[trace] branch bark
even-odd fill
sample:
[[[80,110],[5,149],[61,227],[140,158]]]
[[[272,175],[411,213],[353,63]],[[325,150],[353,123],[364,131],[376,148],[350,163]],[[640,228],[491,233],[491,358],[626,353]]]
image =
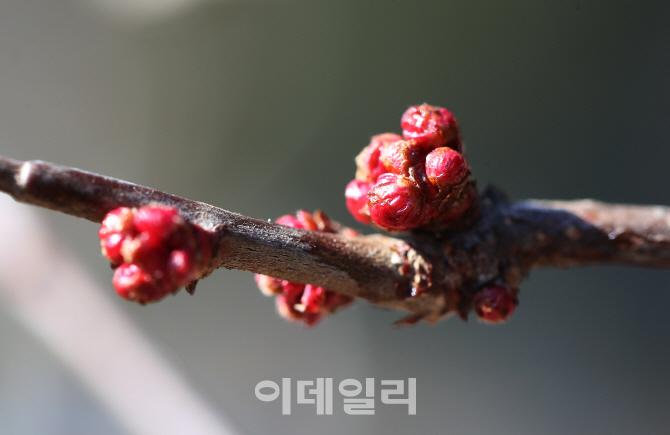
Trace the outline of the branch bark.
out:
[[[408,323],[421,319],[432,323],[454,312],[466,318],[474,294],[486,284],[503,283],[515,289],[532,268],[540,266],[560,266],[608,263],[670,268],[670,207],[655,206],[611,205],[589,200],[575,201],[534,201],[510,203],[500,191],[489,187],[479,198],[481,212],[478,219],[466,230],[435,233],[414,232],[399,238],[381,235],[365,236],[348,239],[337,235],[300,230],[270,223],[146,187],[76,169],[39,161],[19,161],[0,157],[0,189],[18,201],[43,207],[100,223],[107,212],[120,206],[135,207],[156,203],[174,206],[188,219],[214,234],[214,256],[203,278],[217,268],[239,269],[297,282],[310,283],[377,304],[411,312]]]

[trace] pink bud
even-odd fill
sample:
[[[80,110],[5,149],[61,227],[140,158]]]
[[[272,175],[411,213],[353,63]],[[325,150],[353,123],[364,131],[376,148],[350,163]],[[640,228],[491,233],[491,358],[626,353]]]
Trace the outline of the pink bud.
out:
[[[183,225],[184,222],[176,208],[172,207],[156,206],[146,206],[138,208],[134,217],[134,224],[138,231],[142,233],[146,241],[150,245],[155,246],[159,245],[169,238],[179,225]]]
[[[276,297],[275,301],[278,313],[284,318],[291,321],[300,321],[303,316],[301,312],[295,309],[294,304],[288,301],[284,295],[280,295]]]
[[[467,174],[467,164],[463,156],[453,149],[446,147],[440,147],[430,152],[426,157],[425,171],[429,181],[440,189],[458,184],[464,179]]]
[[[370,213],[370,217],[375,224],[389,231],[406,231],[421,224],[424,217],[422,213],[423,200],[421,191],[418,185],[409,178],[394,174],[385,174],[379,177],[377,184],[370,191],[368,195],[368,202]]]
[[[143,304],[160,300],[168,293],[159,288],[151,278],[151,276],[135,264],[123,264],[116,269],[112,280],[115,289],[118,294],[125,299]]]
[[[296,216],[298,220],[302,225],[300,228],[311,231],[317,231],[318,227],[311,213],[301,209],[297,211]]]
[[[304,313],[318,313],[325,302],[326,295],[327,291],[321,287],[315,286],[309,284],[305,286],[305,289],[301,298],[301,303],[304,307]]]
[[[409,176],[409,169],[419,163],[423,149],[414,141],[406,141],[404,140],[391,143],[384,147],[380,155],[380,161],[386,171],[395,174]]]
[[[278,224],[295,228],[303,229],[313,231],[317,230],[317,225],[310,213],[304,210],[298,210],[295,216],[293,215],[286,215],[282,216],[274,221]]]
[[[101,249],[103,254],[113,265],[117,265],[123,262],[123,257],[121,251],[124,242],[127,238],[131,238],[137,233],[133,221],[133,214],[132,209],[124,207],[120,207],[109,212],[105,217],[98,232],[101,244]]]
[[[293,215],[285,215],[276,219],[275,222],[276,223],[280,225],[286,226],[294,228],[302,228],[302,223]]]
[[[133,219],[133,212],[131,208],[123,207],[119,207],[107,213],[102,222],[99,232],[99,237],[102,238],[113,233],[121,233],[125,235],[131,235],[135,230]]]
[[[256,274],[255,277],[255,281],[262,293],[268,296],[277,295],[282,293],[282,280],[272,277],[266,275]]]
[[[357,168],[356,179],[363,181],[376,182],[377,178],[384,173],[388,172],[379,161],[380,155],[384,147],[389,144],[397,141],[401,141],[402,137],[393,133],[384,133],[373,137],[369,145],[363,149],[356,159]]]
[[[189,282],[195,265],[193,255],[189,252],[185,250],[174,250],[170,253],[167,266],[169,277],[176,283],[182,283],[183,286]]]
[[[121,249],[123,245],[125,239],[123,235],[118,233],[113,233],[101,239],[101,247],[103,255],[114,265],[118,265],[123,263],[123,257],[121,253]]]
[[[285,280],[282,280],[282,294],[286,297],[288,302],[294,305],[299,303],[305,288],[305,284],[297,283]]]
[[[419,145],[427,149],[432,149],[448,145],[461,152],[462,146],[460,143],[460,133],[457,121],[448,110],[440,107],[425,104],[417,106],[411,106],[402,116],[401,121],[401,125],[405,139],[415,139]]]
[[[123,208],[115,209],[107,214],[99,231],[102,251],[116,269],[113,279],[115,289],[124,298],[142,303],[158,301],[168,294],[174,293],[181,287],[200,276],[209,263],[212,251],[209,233],[183,219],[175,207],[149,205],[137,209]]]
[[[475,295],[473,299],[473,303],[474,309],[478,317],[482,320],[489,323],[500,323],[506,321],[513,313],[518,302],[515,292],[511,292],[505,287],[498,285],[493,285],[482,290]]]
[[[365,224],[371,223],[371,220],[369,216],[369,211],[367,205],[368,198],[367,193],[372,187],[374,183],[353,179],[347,186],[345,191],[346,203],[347,208],[355,219]]]

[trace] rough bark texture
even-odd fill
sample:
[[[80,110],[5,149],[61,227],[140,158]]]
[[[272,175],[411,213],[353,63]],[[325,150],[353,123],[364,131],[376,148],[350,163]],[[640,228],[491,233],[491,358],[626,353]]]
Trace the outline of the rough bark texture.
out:
[[[414,232],[401,238],[379,235],[348,239],[337,235],[300,230],[270,223],[145,187],[75,169],[38,161],[23,162],[0,157],[0,190],[10,194],[15,200],[51,209],[100,223],[107,212],[120,206],[135,207],[155,203],[175,206],[187,218],[213,234],[215,255],[204,277],[217,268],[240,269],[297,282],[309,283],[361,298],[373,303],[411,312],[408,323],[421,319],[432,323],[453,312],[465,317],[471,307],[472,297],[485,284],[500,283],[516,289],[532,267],[610,263],[670,268],[670,208],[657,206],[611,205],[589,200],[575,201],[533,201],[511,204],[500,191],[490,188],[479,197],[480,215],[468,229],[438,233]]]

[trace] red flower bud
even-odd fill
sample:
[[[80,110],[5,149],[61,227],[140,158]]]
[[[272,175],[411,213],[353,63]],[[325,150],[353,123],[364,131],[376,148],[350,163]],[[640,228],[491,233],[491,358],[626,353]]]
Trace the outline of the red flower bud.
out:
[[[295,304],[299,303],[305,288],[305,284],[298,283],[292,282],[286,280],[282,280],[282,291],[283,295],[287,298],[287,301],[294,305]]]
[[[518,302],[518,300],[515,293],[500,285],[493,285],[482,290],[473,297],[473,302],[474,310],[479,318],[483,321],[490,323],[500,323],[506,321],[513,313]]]
[[[353,301],[351,297],[341,295],[317,286],[292,282],[263,275],[256,275],[255,280],[262,292],[267,295],[277,295],[276,304],[279,314],[287,320],[301,322],[309,326],[315,325],[325,314],[332,313]],[[318,210],[313,214],[300,209],[295,216],[291,215],[283,216],[275,221],[279,224],[308,230],[342,234],[346,237],[355,237],[359,233],[347,228],[342,228],[336,223],[330,220],[328,216]]]
[[[133,222],[138,232],[142,233],[146,242],[151,246],[158,246],[170,237],[176,230],[179,225],[183,225],[184,221],[177,210],[173,207],[153,206],[146,206],[138,209],[135,213]]]
[[[367,193],[372,187],[374,183],[353,179],[347,186],[345,191],[346,203],[347,208],[355,219],[365,224],[369,224],[372,222],[369,215],[369,211],[367,205],[368,198]]]
[[[108,213],[104,218],[98,233],[101,243],[101,249],[104,256],[114,265],[118,265],[124,262],[121,250],[124,241],[128,238],[133,237],[136,233],[135,227],[133,221],[133,214],[130,208],[120,207]]]
[[[370,213],[370,217],[375,224],[390,231],[406,231],[420,224],[424,218],[422,193],[418,185],[409,178],[394,174],[385,174],[379,177],[377,184],[368,193],[368,202]]]
[[[303,312],[308,313],[316,313],[320,312],[321,308],[325,302],[327,290],[326,290],[321,287],[315,286],[309,284],[305,286],[303,294],[301,298],[301,303],[304,307]]]
[[[280,225],[296,228],[304,229],[303,226],[302,222],[300,222],[296,216],[292,215],[285,215],[276,219],[275,223],[279,224]]]
[[[386,145],[394,142],[401,141],[402,137],[393,133],[384,133],[373,137],[369,145],[363,149],[356,159],[357,168],[356,179],[363,181],[375,182],[379,176],[388,171],[384,169],[383,165],[379,162],[380,154]]]
[[[402,116],[401,121],[401,125],[405,139],[412,139],[416,140],[418,144],[426,149],[433,149],[447,145],[461,152],[462,148],[460,137],[460,131],[456,120],[451,113],[446,109],[426,104],[417,106],[411,106]]]
[[[403,114],[401,123],[405,140],[398,140],[398,136],[388,133],[374,137],[372,143],[361,152],[356,160],[358,168],[355,181],[348,184],[345,194],[348,209],[357,220],[364,223],[372,223],[389,231],[406,231],[415,229],[440,231],[457,227],[461,218],[472,208],[477,197],[474,183],[470,181],[469,167],[462,153],[462,142],[457,121],[449,111],[443,108],[424,104],[411,107]],[[461,221],[465,226],[471,222]],[[363,196],[367,191],[367,202]]]
[[[303,313],[295,309],[294,304],[288,301],[284,295],[278,295],[275,300],[277,310],[281,317],[285,318],[284,319],[297,322],[302,321]]]
[[[293,215],[286,215],[282,216],[275,221],[277,224],[312,231],[318,230],[318,226],[313,217],[312,214],[304,210],[298,210],[295,216]]]
[[[272,277],[266,275],[256,274],[255,277],[255,281],[262,293],[268,296],[278,295],[282,293],[282,280]]]
[[[170,253],[167,265],[168,277],[175,282],[182,282],[186,283],[191,280],[191,274],[193,271],[194,262],[193,255],[190,251],[175,249]]]
[[[387,172],[405,176],[409,176],[410,168],[420,163],[421,155],[423,151],[419,145],[414,141],[399,141],[389,144],[383,148],[379,160]]]
[[[464,157],[456,151],[447,147],[440,147],[432,151],[426,156],[425,171],[430,182],[440,189],[458,184],[463,181],[467,173],[467,164]]]
[[[172,207],[150,205],[135,209],[122,207],[109,212],[104,219],[99,232],[102,251],[116,269],[113,279],[113,283],[118,293],[123,297],[143,304],[158,301],[168,294],[174,293],[181,287],[198,278],[208,264],[211,256],[211,245],[209,235],[199,227],[184,220],[176,209]]]
[[[122,264],[115,270],[113,278],[113,284],[117,293],[125,299],[143,304],[157,301],[163,298],[166,293],[156,285],[150,274],[141,269],[137,264]]]
[[[325,213],[320,210],[316,210],[312,215],[312,219],[316,224],[316,231],[324,232],[329,233],[339,233],[345,230],[338,223],[331,220]],[[302,212],[309,214],[309,213],[303,210]]]

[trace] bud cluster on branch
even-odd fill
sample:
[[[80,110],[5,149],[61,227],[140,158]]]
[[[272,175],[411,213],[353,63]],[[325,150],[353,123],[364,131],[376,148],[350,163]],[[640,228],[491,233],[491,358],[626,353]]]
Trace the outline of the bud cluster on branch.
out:
[[[356,158],[357,169],[356,178],[349,183],[345,192],[348,209],[356,219],[363,223],[374,223],[377,227],[393,232],[400,232],[421,229],[434,231],[453,227],[468,212],[476,212],[476,191],[467,162],[463,154],[463,146],[461,134],[457,121],[447,109],[425,104],[408,108],[401,118],[402,136],[392,133],[386,133],[375,136]]]
[[[102,223],[99,233],[102,251],[115,270],[112,282],[119,295],[142,304],[159,300],[185,286],[192,293],[196,282],[221,267],[256,272],[256,280],[263,293],[276,296],[278,310],[284,318],[312,325],[358,298],[377,305],[407,311],[410,315],[398,323],[409,324],[422,320],[432,324],[454,313],[465,319],[473,311],[483,322],[498,323],[508,319],[518,304],[518,286],[532,268],[542,266],[565,266],[603,263],[670,268],[670,208],[657,206],[609,205],[590,200],[509,202],[501,191],[490,188],[478,194],[465,156],[459,124],[448,110],[426,104],[409,108],[401,118],[402,136],[393,133],[377,134],[356,158],[357,174],[345,190],[346,206],[357,220],[402,236],[375,235],[363,236],[330,220],[324,213],[299,211],[270,223],[124,181],[40,161],[19,161],[0,157],[0,190],[20,201]]]

